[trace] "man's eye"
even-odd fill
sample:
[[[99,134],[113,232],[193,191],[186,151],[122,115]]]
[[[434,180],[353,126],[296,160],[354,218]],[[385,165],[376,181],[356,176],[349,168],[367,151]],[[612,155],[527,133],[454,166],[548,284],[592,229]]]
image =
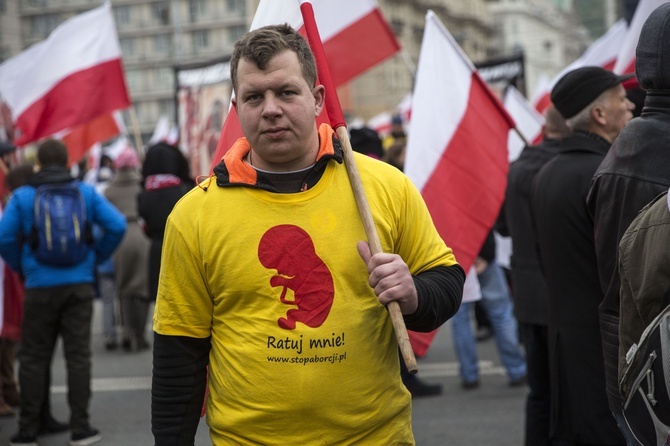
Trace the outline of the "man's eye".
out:
[[[290,90],[285,90],[287,91],[283,91],[279,94],[282,96],[291,96],[296,94],[295,92]]]

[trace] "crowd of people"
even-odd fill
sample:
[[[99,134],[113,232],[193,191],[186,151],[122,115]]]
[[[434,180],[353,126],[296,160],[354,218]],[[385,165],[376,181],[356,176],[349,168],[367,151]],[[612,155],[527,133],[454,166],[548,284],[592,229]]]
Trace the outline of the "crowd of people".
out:
[[[0,343],[0,417],[20,408],[18,430],[10,445],[36,445],[39,435],[70,430],[72,446],[94,445],[102,436],[88,421],[91,392],[91,323],[94,297],[102,299],[104,345],[107,350],[141,351],[153,347],[151,414],[155,446],[192,445],[202,412],[206,412],[212,444],[323,444],[413,444],[410,398],[440,394],[442,388],[408,372],[393,331],[398,329],[385,307],[397,302],[407,329],[423,333],[435,330],[450,320],[462,388],[468,392],[480,387],[473,308],[478,300],[512,387],[528,386],[524,438],[526,446],[641,445],[623,413],[619,381],[628,348],[637,341],[670,289],[670,255],[654,241],[668,238],[668,164],[670,64],[667,36],[670,31],[670,3],[653,12],[642,29],[637,49],[636,78],[646,93],[638,118],[624,85],[634,75],[617,75],[601,67],[581,67],[567,73],[553,86],[540,144],[528,146],[510,167],[504,205],[467,279],[478,284],[464,295],[467,274],[434,226],[425,202],[403,171],[407,137],[397,117],[391,134],[384,138],[367,128],[349,130],[356,164],[382,250],[378,253],[359,217],[359,206],[345,161],[349,155],[331,125],[315,123],[327,100],[324,87],[318,84],[315,60],[306,41],[288,25],[267,26],[248,33],[236,42],[230,62],[234,107],[244,134],[199,185],[191,179],[187,160],[178,148],[162,142],[149,147],[142,160],[131,146],[80,181],[70,175],[67,146],[53,138],[38,144],[36,165],[8,166],[0,229],[4,309]],[[73,209],[75,236],[86,248],[70,260],[51,258],[45,247],[63,241],[42,238],[42,203],[54,189],[66,203],[83,203],[83,214]],[[64,424],[53,418],[50,405],[51,362],[59,337],[66,360],[70,419]],[[513,250],[509,272],[496,262],[494,230],[511,237]],[[147,336],[151,304],[155,303],[152,339]],[[5,168],[10,151],[0,147]],[[14,375],[16,346],[20,373]]]
[[[10,440],[10,445],[37,445],[37,436],[70,431],[72,446],[85,446],[101,440],[100,432],[90,424],[88,410],[91,394],[91,327],[94,297],[99,297],[102,302],[104,347],[110,351],[121,347],[125,352],[140,351],[150,348],[147,328],[151,305],[156,293],[163,231],[171,207],[195,183],[188,177],[188,161],[178,148],[161,143],[149,147],[142,163],[136,151],[129,145],[113,159],[103,154],[98,168],[72,175],[67,148],[61,141],[50,139],[38,144],[35,165],[14,156],[15,147],[6,147],[2,154],[3,167],[6,171],[0,225],[0,254],[3,260],[3,318],[0,336],[0,415],[15,415],[15,408],[19,408],[19,430]],[[40,188],[73,184],[84,204],[84,227],[81,235],[88,247],[83,258],[71,264],[55,264],[39,256],[38,215],[35,210]],[[66,361],[70,420],[61,423],[52,415],[50,401],[51,363],[58,338],[63,340],[63,349]],[[161,190],[168,191],[160,197],[152,197]],[[18,347],[18,380],[15,373]],[[54,215],[53,226],[62,222]]]

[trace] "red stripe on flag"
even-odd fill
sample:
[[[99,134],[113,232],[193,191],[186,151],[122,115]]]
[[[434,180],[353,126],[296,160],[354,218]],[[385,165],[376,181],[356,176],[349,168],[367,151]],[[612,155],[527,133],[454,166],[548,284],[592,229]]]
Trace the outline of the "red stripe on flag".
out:
[[[505,118],[488,105],[489,100],[485,91],[473,82],[469,99],[469,105],[462,120],[429,179],[423,188],[422,193],[440,235],[453,250],[460,265],[467,271],[473,263],[488,232],[496,220],[503,200],[506,186],[508,166],[506,143],[509,125]]]
[[[399,51],[400,47],[390,27],[377,7],[374,10],[323,43],[324,49],[328,59],[331,63],[329,65],[333,82],[336,87],[346,82]],[[364,51],[355,50],[363,45]]]
[[[119,109],[128,107],[130,103],[126,88],[122,64],[120,59],[114,59],[74,73],[68,76],[56,84],[49,92],[26,109],[15,121],[15,125],[21,132],[16,141],[16,145],[23,145],[51,135],[65,128],[71,128],[87,122],[101,115]]]
[[[62,138],[68,149],[69,159],[71,165],[77,163],[87,152],[96,143],[105,141],[119,134],[120,130],[113,114],[105,114],[87,123],[78,126]]]
[[[330,125],[335,129],[346,124],[342,111],[338,96],[334,85],[329,67],[314,16],[314,12],[311,3],[307,2],[301,4],[300,8],[304,22],[309,44],[314,55],[320,82],[325,86],[325,107],[330,118]]]

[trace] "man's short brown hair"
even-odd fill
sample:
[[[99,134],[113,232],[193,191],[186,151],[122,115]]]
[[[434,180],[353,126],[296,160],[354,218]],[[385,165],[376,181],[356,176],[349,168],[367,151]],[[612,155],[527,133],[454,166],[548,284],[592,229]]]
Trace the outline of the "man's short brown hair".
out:
[[[45,166],[54,165],[65,167],[68,165],[68,153],[66,145],[62,141],[53,139],[48,139],[38,145],[37,154],[37,160],[40,166],[45,167]]]
[[[264,70],[267,64],[271,59],[284,51],[289,50],[297,54],[301,67],[303,76],[310,88],[316,86],[317,72],[315,60],[307,41],[288,24],[266,26],[247,33],[235,43],[230,62],[230,70],[233,87],[236,91],[238,86],[237,71],[240,59],[245,59],[256,64],[259,69]]]

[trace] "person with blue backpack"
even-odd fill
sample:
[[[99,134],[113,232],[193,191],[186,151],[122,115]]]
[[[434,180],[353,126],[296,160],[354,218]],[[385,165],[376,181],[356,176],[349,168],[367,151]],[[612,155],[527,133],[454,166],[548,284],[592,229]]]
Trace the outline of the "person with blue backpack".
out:
[[[91,186],[75,180],[69,174],[67,147],[59,140],[47,140],[38,145],[37,156],[38,171],[29,179],[27,184],[15,190],[0,221],[0,254],[10,267],[24,276],[26,289],[22,330],[22,343],[19,355],[19,381],[21,389],[21,411],[19,421],[19,432],[11,438],[10,445],[36,445],[40,409],[44,396],[43,385],[48,374],[57,339],[61,335],[67,366],[70,413],[71,446],[86,446],[101,440],[100,432],[90,425],[88,408],[91,394],[91,322],[93,309],[95,265],[109,257],[119,244],[126,230],[126,221],[122,214]],[[91,229],[94,224],[103,229],[102,236],[94,239]]]

